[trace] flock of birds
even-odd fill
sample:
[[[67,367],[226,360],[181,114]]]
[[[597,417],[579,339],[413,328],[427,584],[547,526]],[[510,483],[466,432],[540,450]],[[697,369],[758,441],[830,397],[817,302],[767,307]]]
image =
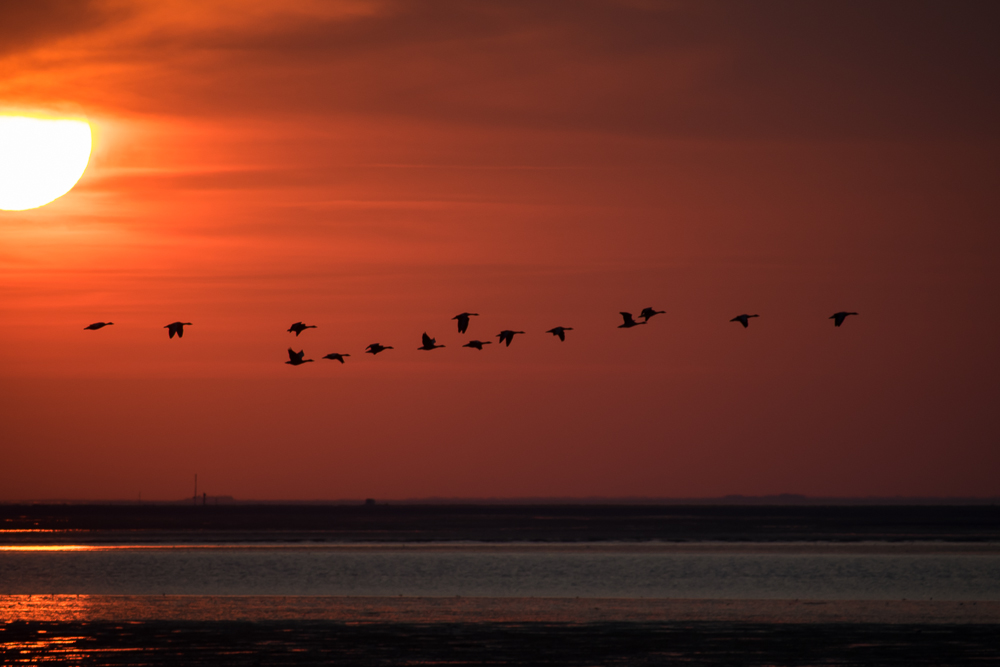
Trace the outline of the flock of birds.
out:
[[[640,321],[629,312],[621,311],[623,323],[617,327],[625,329],[647,324],[653,316],[666,313],[647,306],[639,314]],[[177,321],[164,326],[168,331],[169,338],[183,338],[185,325],[190,327],[193,323]],[[478,316],[478,313],[464,312],[450,319],[457,321],[458,333],[465,334],[469,326],[471,317]],[[313,359],[304,359],[304,350],[296,352],[289,346],[287,364],[295,366],[314,361]],[[515,336],[526,332],[505,329],[495,336],[509,348]],[[433,350],[446,346],[436,344],[436,339],[423,332],[422,337],[422,344],[417,350]],[[840,327],[848,316],[859,314],[856,312],[841,311],[830,316],[836,327]],[[558,337],[561,341],[565,341],[567,331],[573,331],[572,327],[557,326],[545,332]],[[395,348],[377,343],[371,343],[364,352],[374,355]],[[295,322],[287,331],[298,336],[304,331],[318,326]],[[740,314],[729,321],[738,322],[746,329],[749,325],[749,319],[759,317],[758,314]],[[480,350],[493,341],[470,340],[464,347]],[[329,353],[322,358],[345,363],[345,357],[352,356],[347,353]],[[84,330],[98,330],[115,323],[112,322],[97,322],[84,327]]]

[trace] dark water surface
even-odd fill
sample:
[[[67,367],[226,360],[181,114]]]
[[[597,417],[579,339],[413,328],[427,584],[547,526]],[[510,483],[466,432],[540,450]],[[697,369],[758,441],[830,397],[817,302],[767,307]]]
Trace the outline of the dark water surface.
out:
[[[87,543],[155,540],[171,544],[264,541],[358,542],[525,541],[564,542],[627,541],[962,541],[1000,541],[1000,505],[962,506],[864,506],[623,505],[378,505],[370,506],[348,505],[110,505],[0,505],[0,544]]]
[[[0,547],[0,594],[370,596],[557,597],[615,598],[879,600],[924,599],[967,601],[1000,601],[1000,544],[858,543],[850,545],[773,543],[680,545],[661,543],[593,543],[565,545],[539,544],[349,545],[327,546],[278,545],[166,546]]]
[[[762,624],[744,623],[630,623],[554,624],[546,623],[352,624],[324,622],[229,622],[50,623],[21,621],[0,625],[0,656],[6,664],[52,662],[98,665],[389,665],[441,664],[456,665],[821,665],[987,665],[1000,663],[1000,638],[995,625]]]
[[[74,663],[92,665],[531,665],[1000,665],[1000,515],[995,507],[854,507],[322,506],[194,507],[0,506],[0,660],[5,664]]]

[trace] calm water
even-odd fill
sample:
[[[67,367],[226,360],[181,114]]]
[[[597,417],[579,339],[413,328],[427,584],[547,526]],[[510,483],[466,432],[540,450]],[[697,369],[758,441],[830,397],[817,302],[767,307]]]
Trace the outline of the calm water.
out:
[[[1000,601],[1000,552],[996,550],[879,545],[847,549],[746,543],[738,548],[703,546],[696,551],[675,547],[580,545],[569,548],[534,546],[394,547],[390,546],[316,547],[289,546],[115,547],[44,550],[0,550],[0,594],[378,596],[675,598],[703,599],[934,600]]]

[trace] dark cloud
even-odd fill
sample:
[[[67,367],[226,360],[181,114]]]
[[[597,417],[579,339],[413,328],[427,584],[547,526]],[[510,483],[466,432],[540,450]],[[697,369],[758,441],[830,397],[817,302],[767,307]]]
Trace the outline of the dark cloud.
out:
[[[898,2],[776,3],[735,4],[722,15],[732,55],[715,84],[726,102],[747,102],[739,118],[734,113],[729,120],[748,128],[775,118],[792,132],[897,136],[944,136],[997,135],[994,119],[1000,108],[1000,91],[992,84],[1000,75],[1000,51],[996,47],[995,29],[1000,23],[1000,5],[988,2]]]
[[[449,125],[515,127],[733,139],[818,138],[831,139],[996,137],[1000,102],[1000,50],[994,46],[1000,6],[992,2],[953,3],[901,0],[804,3],[793,0],[747,3],[697,1],[646,5],[611,1],[468,3],[451,0],[388,3],[371,14],[329,18],[286,15],[256,24],[197,25],[181,30],[149,25],[145,38],[115,45],[113,34],[102,36],[94,57],[139,65],[139,75],[122,85],[123,104],[137,111],[191,115],[358,114],[370,117],[400,117]],[[84,10],[92,24],[104,15]],[[40,9],[30,10],[37,25]]]
[[[27,49],[43,43],[93,30],[123,15],[121,11],[111,11],[90,0],[0,0],[0,58]]]

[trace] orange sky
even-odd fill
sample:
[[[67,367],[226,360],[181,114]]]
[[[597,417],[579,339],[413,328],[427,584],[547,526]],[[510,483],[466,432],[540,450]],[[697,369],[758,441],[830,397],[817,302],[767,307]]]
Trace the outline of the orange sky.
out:
[[[833,496],[1000,495],[999,231],[1000,61],[994,38],[1000,12],[993,2],[545,2],[88,2],[0,3],[0,111],[41,110],[89,117],[97,135],[91,164],[75,190],[44,208],[0,214],[0,498],[178,498],[190,493],[195,472],[205,492],[247,498],[610,496],[680,497],[783,493]],[[468,338],[492,339],[503,328],[526,330],[510,348],[463,349]],[[619,331],[619,310],[666,309],[645,327]],[[295,368],[283,364],[290,343],[318,362]],[[461,337],[450,318],[465,309],[482,314]],[[168,340],[163,324],[193,321],[183,340]],[[861,312],[837,330],[827,318],[838,309]],[[298,319],[320,326],[296,338],[285,330]],[[423,330],[448,347],[417,352]],[[761,313],[747,330],[727,320],[743,312]],[[564,344],[543,331],[556,325],[575,327]],[[397,348],[375,358],[361,352],[375,341]],[[328,352],[350,352],[346,365],[319,359]],[[117,323],[96,333],[81,328],[100,319]]]

